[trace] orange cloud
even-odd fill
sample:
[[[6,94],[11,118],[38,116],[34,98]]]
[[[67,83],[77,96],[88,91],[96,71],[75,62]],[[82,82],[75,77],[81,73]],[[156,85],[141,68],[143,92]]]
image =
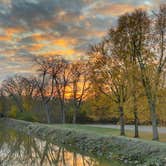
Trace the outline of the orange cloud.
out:
[[[53,43],[54,44],[58,46],[64,47],[68,46],[69,42],[67,40],[59,39],[58,40],[54,40]]]
[[[17,49],[9,49],[7,50],[0,50],[0,54],[2,54],[6,56],[8,56],[15,55],[17,51]]]
[[[11,41],[12,39],[12,37],[10,36],[0,35],[0,41]]]
[[[72,55],[76,53],[74,49],[67,49],[65,50],[57,50],[46,52],[41,55],[46,56],[50,56],[61,55],[68,56]]]
[[[47,34],[36,33],[31,36],[33,40],[35,40],[37,42],[43,41],[44,39],[44,41],[48,40],[52,40],[55,38],[51,35],[49,34],[45,35]]]
[[[31,36],[33,40],[35,40],[37,42],[46,41],[51,43],[52,44],[59,46],[66,47],[68,45],[75,44],[77,43],[76,39],[69,37],[60,37],[60,38],[55,36],[51,34],[43,34],[37,33],[35,34],[34,34]]]
[[[99,7],[101,6],[94,8],[93,13],[101,14],[103,15],[107,15],[118,16],[128,12],[132,12],[134,10],[138,8],[140,8],[144,10],[146,10],[150,9],[151,6],[147,5],[143,5],[135,6],[128,4],[111,4],[111,3],[106,5]]]
[[[34,39],[32,40],[38,41],[43,40],[43,35],[41,34],[35,33],[37,34],[33,34],[31,37]]]
[[[64,47],[68,47],[69,46],[77,43],[76,39],[70,38],[62,38],[58,39],[53,40],[53,42],[51,43],[57,46]]]
[[[19,27],[15,28],[14,26],[13,28],[11,27],[9,28],[4,28],[3,30],[5,35],[0,35],[0,41],[11,41],[13,39],[13,35],[16,35],[14,34],[20,33],[24,31],[24,29]]]
[[[32,52],[37,55],[38,54],[42,55],[43,56],[52,56],[59,55],[68,56],[72,56],[76,54],[81,54],[79,53],[74,49],[74,45],[78,44],[77,43],[77,39],[76,38],[66,37],[57,37],[53,34],[48,34],[34,33],[36,34],[32,34],[31,37],[36,43],[32,45],[28,46],[25,46],[25,50],[26,49],[30,52]],[[41,50],[42,49],[44,50]]]
[[[4,29],[5,33],[9,36],[11,36],[18,33],[21,33],[25,30],[23,28],[19,27],[9,27],[11,28],[6,28]]]
[[[30,46],[29,45],[26,49],[29,51],[38,51],[45,47],[45,44],[39,43],[35,43],[37,44],[34,44]]]
[[[52,56],[56,54],[58,54],[67,55],[67,56],[75,53],[75,50],[71,48],[72,46],[77,44],[77,40],[73,38],[69,37],[63,37],[59,38],[54,36],[50,34],[40,34],[37,33],[32,35],[32,39],[40,43],[35,44],[31,47],[28,49],[31,51],[38,51],[44,47],[47,49],[51,50],[51,48],[49,48],[54,46],[59,48],[57,49],[59,50],[47,52],[46,55]],[[44,44],[40,42],[42,42],[47,42]]]

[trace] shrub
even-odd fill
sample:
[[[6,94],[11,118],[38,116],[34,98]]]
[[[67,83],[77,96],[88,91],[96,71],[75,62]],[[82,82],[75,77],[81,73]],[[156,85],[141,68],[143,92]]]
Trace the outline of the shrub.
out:
[[[16,106],[12,105],[14,106],[11,106],[11,110],[8,112],[7,116],[11,118],[16,118],[17,114],[17,110]]]
[[[23,112],[18,112],[16,116],[16,118],[22,120],[29,121],[33,122],[38,121],[36,116],[35,116],[33,112],[27,111]]]

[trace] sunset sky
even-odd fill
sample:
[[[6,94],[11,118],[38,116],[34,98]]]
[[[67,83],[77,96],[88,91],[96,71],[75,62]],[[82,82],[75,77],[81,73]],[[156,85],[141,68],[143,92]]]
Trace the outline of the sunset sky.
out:
[[[98,42],[111,26],[116,25],[116,21],[118,16],[127,12],[130,12],[137,8],[142,8],[149,11],[153,9],[154,10],[158,7],[160,3],[164,2],[164,0],[0,0],[0,82],[7,77],[17,73],[27,74],[35,72],[32,60],[34,56],[53,56],[57,54],[61,54],[70,59],[84,58],[86,55],[86,51],[89,45]]]

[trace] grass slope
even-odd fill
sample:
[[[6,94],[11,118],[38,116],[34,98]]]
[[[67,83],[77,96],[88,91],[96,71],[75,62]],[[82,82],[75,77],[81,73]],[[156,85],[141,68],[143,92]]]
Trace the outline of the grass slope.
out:
[[[78,130],[86,131],[86,132],[99,134],[107,136],[119,136],[120,132],[119,129],[106,128],[102,127],[103,128],[99,127],[95,127],[86,125],[75,125],[69,124],[65,124],[63,125],[55,125],[58,126],[64,128],[66,128]],[[152,133],[150,132],[140,132],[140,139],[148,140],[152,140]],[[160,142],[166,142],[166,133],[161,133],[160,136]],[[126,130],[126,135],[127,137],[131,137],[132,138],[134,134],[134,132],[130,130]],[[54,126],[54,125],[50,125],[53,126]]]

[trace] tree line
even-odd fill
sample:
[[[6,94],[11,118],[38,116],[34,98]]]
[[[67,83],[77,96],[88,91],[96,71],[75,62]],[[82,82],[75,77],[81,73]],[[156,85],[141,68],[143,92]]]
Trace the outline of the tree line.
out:
[[[114,103],[118,109],[119,122],[121,127],[120,134],[125,136],[125,112],[130,106],[131,110],[130,114],[133,114],[133,118],[135,127],[135,137],[139,137],[139,132],[138,128],[139,122],[139,110],[141,106],[138,102],[141,98],[146,101],[148,107],[145,111],[149,110],[150,121],[151,121],[153,132],[153,139],[158,141],[159,137],[157,126],[158,124],[157,107],[158,103],[165,100],[166,84],[165,80],[166,78],[166,56],[165,52],[166,42],[166,4],[162,4],[157,12],[152,11],[150,15],[146,12],[140,9],[138,9],[131,13],[126,13],[118,18],[116,27],[111,27],[106,36],[102,39],[100,43],[91,46],[87,52],[88,57],[87,60],[82,60],[69,61],[60,56],[56,56],[52,58],[44,58],[40,57],[35,60],[37,68],[37,76],[26,77],[18,75],[4,80],[1,87],[1,96],[10,96],[20,112],[26,112],[24,101],[25,97],[30,109],[36,101],[41,102],[48,123],[51,123],[51,113],[53,108],[50,109],[50,103],[54,103],[58,104],[60,113],[60,123],[67,123],[66,116],[68,109],[66,106],[70,100],[70,106],[72,109],[72,122],[74,123],[78,122],[77,117],[84,105],[92,99],[96,100],[96,105],[100,102],[99,95],[107,98],[108,102]],[[107,113],[107,108],[103,108],[105,112]]]
[[[109,30],[107,37],[104,38],[102,42],[92,47],[90,54],[90,58],[96,63],[93,63],[93,69],[95,74],[95,78],[103,83],[99,84],[100,91],[109,96],[116,102],[119,108],[121,129],[121,135],[125,135],[124,124],[124,111],[123,106],[129,96],[131,95],[132,104],[134,117],[135,129],[135,137],[138,137],[138,125],[137,106],[136,102],[139,95],[137,92],[137,87],[142,86],[148,102],[153,131],[153,139],[157,141],[159,137],[157,127],[156,105],[158,92],[161,85],[161,78],[163,73],[165,73],[166,56],[165,52],[166,40],[166,5],[162,4],[158,12],[153,12],[153,16],[150,17],[144,10],[138,9],[131,13],[128,13],[119,17],[118,22],[116,27]],[[138,85],[141,81],[142,85]],[[105,86],[101,85],[105,83]]]

